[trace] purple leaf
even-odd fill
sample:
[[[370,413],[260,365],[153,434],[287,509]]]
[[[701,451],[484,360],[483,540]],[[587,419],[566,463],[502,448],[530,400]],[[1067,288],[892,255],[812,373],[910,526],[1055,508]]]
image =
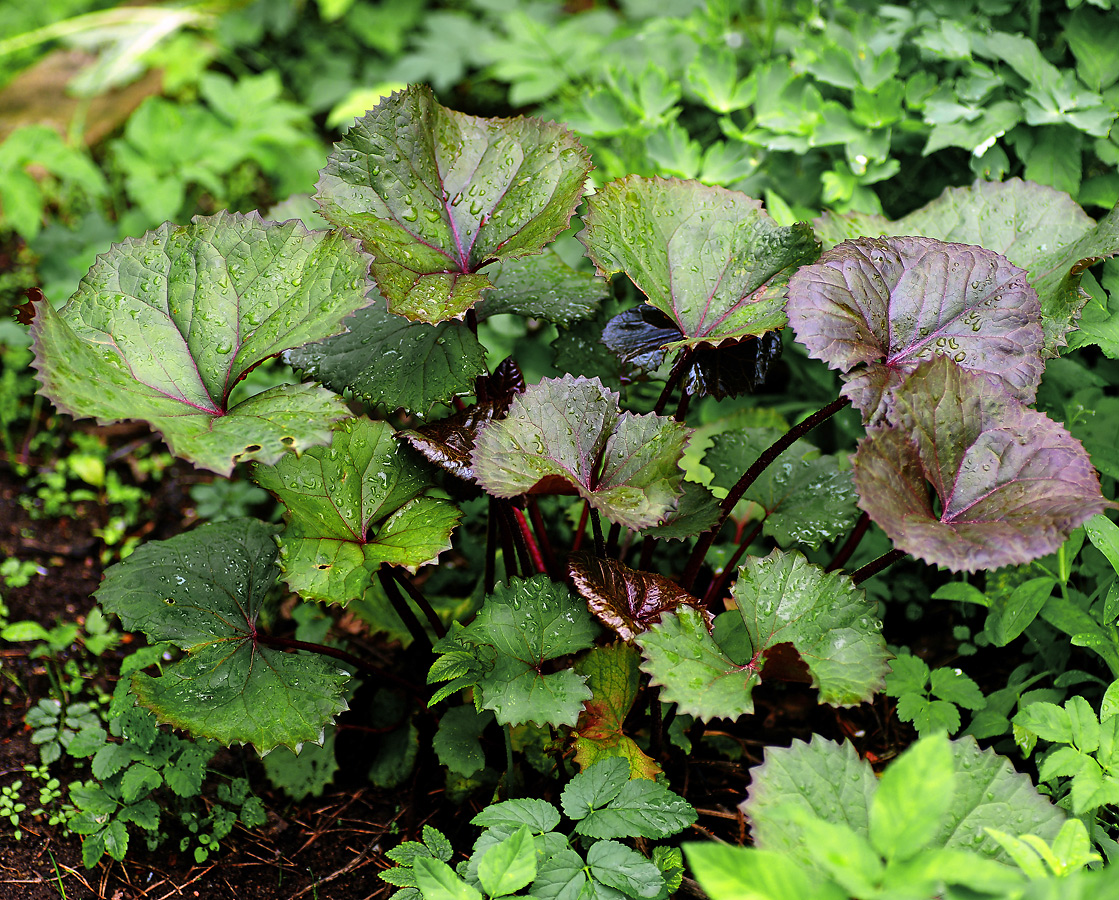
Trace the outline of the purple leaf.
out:
[[[930,238],[904,237],[848,241],[824,253],[816,264],[802,268],[790,279],[787,313],[798,338],[812,356],[847,374],[844,393],[870,422],[888,415],[888,390],[900,384],[922,359],[944,354],[963,366],[999,380],[1020,400],[1032,403],[1043,369],[1041,353],[1043,339],[1037,295],[1027,283],[1024,272],[994,252],[967,245],[944,243]],[[867,367],[852,372],[862,362]]]
[[[921,365],[894,394],[897,426],[872,429],[861,442],[853,464],[860,505],[900,549],[926,561],[956,571],[973,571],[1026,563],[1056,550],[1079,524],[1112,505],[1101,496],[1098,477],[1083,447],[1060,425],[1024,405],[990,381],[939,356]],[[930,483],[939,499],[935,509],[929,493]]]

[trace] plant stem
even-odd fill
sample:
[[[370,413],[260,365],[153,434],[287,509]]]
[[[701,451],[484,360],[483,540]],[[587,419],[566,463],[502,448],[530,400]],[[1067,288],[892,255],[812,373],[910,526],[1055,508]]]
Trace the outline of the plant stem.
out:
[[[607,538],[605,551],[608,558],[618,558],[621,528],[620,523],[612,523]]]
[[[438,616],[422,594],[399,567],[393,566],[388,570],[390,574],[405,591],[418,608],[423,612],[437,637],[441,639],[446,635],[446,629]]]
[[[893,564],[907,555],[905,551],[894,548],[852,573],[850,577],[855,584],[859,584]]]
[[[278,648],[303,650],[335,658],[365,673],[391,681],[417,697],[424,697],[425,693],[419,687],[387,670],[373,665],[346,651],[326,645],[275,636],[258,632],[255,639],[257,643]]]
[[[842,568],[858,546],[869,527],[870,520],[868,514],[864,511],[860,516],[848,537],[824,571],[830,572]]]
[[[650,738],[650,756],[655,760],[660,759],[663,751],[663,732],[664,724],[662,720],[662,714],[658,688],[649,686],[648,690],[650,717],[651,715]]]
[[[525,544],[533,566],[538,574],[546,574],[548,570],[541,552],[533,536],[527,520],[521,510],[515,507],[512,511],[515,518],[522,538]]]
[[[484,586],[485,594],[488,595],[493,592],[495,586],[497,542],[497,525],[496,498],[490,496],[489,501],[487,523],[487,538],[484,577]]]
[[[653,410],[654,414],[661,415],[667,405],[668,400],[672,392],[681,380],[684,374],[690,366],[691,360],[691,349],[685,349],[680,354],[669,373],[663,390]]]
[[[542,553],[546,568],[549,574],[558,579],[562,577],[557,560],[549,539],[545,523],[535,496],[529,495],[526,499],[526,504],[537,543]]]
[[[726,588],[731,578],[737,563],[748,547],[757,537],[763,528],[765,520],[763,519],[746,535],[742,538],[732,556],[724,566],[723,570],[717,577],[713,579],[706,592],[703,599],[704,606],[709,606]]]
[[[691,590],[707,552],[737,503],[761,473],[797,440],[850,404],[846,397],[840,397],[794,426],[759,456],[738,481],[721,503],[721,514],[715,525],[701,536],[697,541],[679,584],[686,590]]]
[[[392,568],[384,563],[377,573],[378,578],[394,609],[405,624],[413,638],[421,645],[426,645],[429,650],[433,649],[431,639],[415,615],[401,592],[397,582],[386,569]]]
[[[605,545],[598,509],[590,508],[590,515],[594,538],[596,555],[601,559],[606,558]]]
[[[675,421],[683,423],[686,417],[691,395],[686,390],[682,388],[680,398],[675,412],[673,417]]]
[[[502,500],[503,512],[503,522],[511,537],[517,556],[520,576],[524,578],[530,577],[534,568],[533,562],[523,532],[515,515],[516,509],[509,500]]]
[[[638,569],[643,571],[647,570],[651,564],[653,554],[656,542],[656,538],[647,535],[643,540],[638,565]]]
[[[466,312],[465,321],[467,326],[477,338],[478,325],[477,314],[475,308],[471,307]]]
[[[519,575],[513,532],[511,525],[511,518],[508,514],[508,504],[504,499],[496,498],[494,511],[497,515],[498,529],[501,541],[505,574],[506,580]]]
[[[579,552],[584,536],[589,515],[589,501],[584,501],[584,505],[572,544],[572,553]]]
[[[512,726],[507,724],[503,730],[505,739],[506,759],[506,770],[504,779],[505,795],[506,800],[513,799],[513,769],[514,765],[512,739]]]

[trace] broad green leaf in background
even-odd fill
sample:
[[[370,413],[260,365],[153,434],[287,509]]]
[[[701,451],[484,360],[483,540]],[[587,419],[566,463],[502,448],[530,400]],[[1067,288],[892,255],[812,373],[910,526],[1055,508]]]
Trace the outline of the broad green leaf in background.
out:
[[[432,741],[432,746],[439,758],[440,763],[453,772],[468,777],[480,771],[485,765],[484,753],[479,739],[483,731],[493,720],[493,714],[489,711],[478,712],[471,703],[447,709],[440,718],[437,731]]]
[[[1027,279],[1038,295],[1041,308],[1045,356],[1055,356],[1078,319],[1088,297],[1079,286],[1087,262],[1119,254],[1119,212],[1113,210],[1097,225],[1068,194],[1047,186],[1013,178],[1001,183],[978,181],[967,188],[951,188],[925,206],[896,221],[857,212],[841,216],[827,211],[812,224],[826,247],[863,235],[920,235],[955,243],[976,244],[1005,256],[1012,264],[1028,270]]]
[[[765,558],[748,557],[731,592],[756,655],[780,643],[791,643],[809,670],[813,685],[819,688],[819,701],[837,706],[850,706],[866,701],[883,688],[888,656],[875,606],[867,601],[863,591],[841,573],[828,573],[808,562],[802,554],[776,549]]]
[[[549,248],[539,255],[499,261],[486,270],[494,286],[476,307],[479,321],[498,315],[513,313],[528,318],[543,319],[564,328],[570,327],[575,322],[593,317],[598,310],[600,301],[609,291],[602,278],[570,268],[553,249]]]
[[[661,772],[661,767],[624,733],[623,726],[637,696],[640,678],[639,662],[641,657],[635,648],[623,641],[609,646],[596,648],[578,660],[574,667],[577,674],[585,676],[593,697],[584,703],[573,733],[576,762],[584,771],[602,759],[616,757],[625,759],[630,766],[630,778],[653,779]]]
[[[864,238],[840,245],[824,253],[816,264],[802,268],[790,279],[787,309],[791,325],[811,356],[846,374],[843,392],[871,423],[889,416],[890,394],[923,359],[945,354],[960,365],[1004,382],[1019,400],[1032,403],[1044,367],[1041,359],[1042,337],[1037,296],[1025,279],[1025,272],[989,250],[926,238],[901,237],[880,239]]]
[[[330,448],[315,448],[299,457],[288,456],[274,466],[256,466],[252,478],[276,496],[287,508],[286,525],[280,537],[281,563],[288,586],[303,596],[343,605],[367,593],[378,568],[385,563],[414,571],[450,548],[450,536],[461,514],[451,502],[422,495],[431,485],[429,466],[396,441],[389,425],[360,417],[335,432]]]
[[[617,394],[604,388],[599,380],[568,376],[543,380],[515,396],[506,418],[487,425],[477,437],[472,467],[479,484],[494,497],[513,497],[525,493],[578,493],[610,520],[635,530],[661,523],[675,506],[683,476],[678,466],[689,430],[667,417],[621,412]]]
[[[748,488],[743,498],[758,503],[765,513],[764,533],[785,546],[796,541],[817,549],[824,540],[832,540],[846,532],[856,518],[855,493],[850,471],[840,469],[835,456],[820,456],[819,450],[806,441],[798,440],[778,457]],[[744,428],[717,434],[713,439],[713,445],[703,457],[703,462],[714,474],[711,485],[730,490],[741,476],[783,433],[779,430],[767,428]]]
[[[432,406],[472,392],[475,377],[485,372],[485,352],[474,333],[462,323],[453,321],[432,325],[414,322],[389,312],[383,299],[378,299],[370,306],[360,310],[346,322],[349,332],[295,349],[285,355],[286,361],[306,375],[341,393],[346,390],[370,405],[392,412],[399,409],[425,417],[431,410]]]
[[[578,235],[601,274],[608,275],[624,271],[656,308],[668,315],[683,334],[673,347],[713,345],[775,330],[785,325],[784,290],[792,270],[817,258],[818,246],[807,223],[780,227],[763,211],[761,202],[736,192],[692,182],[633,176],[609,183],[589,199],[584,231]]]
[[[955,781],[953,759],[947,738],[942,735],[935,735],[918,740],[887,767],[872,798],[869,813],[869,837],[876,850],[888,860],[910,858],[923,849],[933,840],[952,805]]]
[[[226,744],[251,743],[262,755],[282,744],[296,750],[305,742],[321,742],[325,725],[347,706],[343,694],[349,677],[328,657],[269,648],[257,640],[258,619],[265,599],[276,580],[276,527],[249,518],[204,525],[169,540],[148,542],[108,570],[96,596],[103,609],[118,615],[126,629],[143,631],[152,641],[169,641],[186,652],[183,658],[165,668],[160,678],[141,673],[133,675],[132,687],[145,705],[154,710],[162,721]]]
[[[894,394],[899,426],[873,429],[860,442],[854,463],[860,505],[899,548],[935,565],[943,565],[955,571],[972,571],[1025,563],[1059,549],[1071,531],[1088,518],[1110,506],[1100,492],[1099,479],[1082,446],[1059,425],[1041,413],[1027,408],[982,376],[966,370],[940,355],[921,365]],[[939,513],[934,509],[927,490],[930,482],[939,499]]]
[[[476,706],[493,710],[500,725],[519,724],[531,721],[541,725],[575,725],[584,702],[592,697],[585,678],[569,668],[547,673],[542,670],[546,662],[588,648],[598,630],[586,608],[567,589],[542,575],[525,580],[515,578],[495,588],[470,626],[457,632],[456,641],[465,648],[472,648],[484,669],[475,677]]]
[[[69,302],[56,312],[48,303],[36,304],[31,328],[41,389],[59,409],[78,417],[91,416],[104,423],[128,419],[143,419],[162,435],[174,453],[202,467],[228,475],[237,461],[252,459],[271,464],[289,452],[329,442],[331,424],[350,415],[338,397],[318,385],[278,386],[230,407],[230,394],[239,380],[266,358],[344,330],[344,318],[367,303],[369,261],[352,240],[336,233],[309,232],[299,222],[265,223],[258,216],[226,213],[196,218],[187,227],[166,224],[142,237],[126,240],[99,257]]]
[[[565,228],[583,192],[583,183],[590,168],[589,155],[562,126],[533,119],[482,119],[440,107],[428,86],[413,86],[385,99],[356,123],[336,146],[321,174],[316,196],[328,221],[357,233],[374,257],[373,273],[392,313],[431,323],[462,316],[493,284],[482,268],[490,263],[537,253]]]
[[[264,758],[263,764],[269,780],[273,786],[279,788],[292,800],[299,802],[310,796],[321,796],[328,785],[332,783],[339,768],[335,753],[336,730],[330,728],[322,745],[305,743],[297,755],[285,747],[279,747]]]
[[[683,850],[694,876],[707,896],[714,900],[800,900],[811,897],[815,900],[848,900],[849,894],[835,883],[823,881],[818,873],[781,853],[710,842],[684,844]]]

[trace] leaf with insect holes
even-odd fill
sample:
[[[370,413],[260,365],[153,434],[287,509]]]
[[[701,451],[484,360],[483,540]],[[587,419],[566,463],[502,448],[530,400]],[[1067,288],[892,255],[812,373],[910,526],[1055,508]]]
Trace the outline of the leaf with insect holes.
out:
[[[297,221],[278,224],[262,221],[259,216],[223,212],[211,217],[197,217],[186,227],[168,223],[142,237],[127,239],[99,257],[68,302],[57,312],[48,302],[35,303],[31,326],[37,370],[43,393],[64,412],[105,422],[141,419],[158,431],[176,455],[226,476],[240,460],[275,461],[288,453],[328,442],[332,423],[351,415],[336,395],[308,384],[277,386],[231,406],[230,395],[238,381],[261,362],[284,351],[345,330],[344,319],[367,303],[369,259],[351,239],[337,233],[309,232]]]
[[[1002,384],[1023,402],[1032,403],[1044,367],[1041,358],[1043,335],[1039,321],[1040,309],[1036,293],[1026,282],[1025,272],[994,253],[981,248],[916,237],[848,241],[824,253],[816,264],[800,269],[790,281],[787,309],[790,324],[811,356],[846,374],[843,392],[871,423],[889,416],[891,393],[923,359],[943,355]]]
[[[611,521],[636,530],[661,523],[675,507],[683,475],[678,466],[690,430],[666,417],[622,412],[618,404],[619,395],[604,388],[599,380],[568,376],[543,380],[515,397],[505,419],[489,423],[477,438],[472,465],[478,483],[494,497],[512,497],[527,493],[577,493]]]
[[[1072,331],[1089,296],[1079,286],[1087,264],[1119,254],[1119,210],[1114,209],[1096,224],[1066,192],[1013,177],[1002,183],[977,181],[969,187],[946,189],[941,196],[897,221],[860,213],[838,214],[826,212],[812,224],[826,247],[859,236],[896,235],[921,235],[945,241],[978,245],[1001,254],[1015,265],[1028,270],[1027,279],[1039,296],[1044,339],[1044,356],[1053,357]]]
[[[280,557],[286,583],[303,597],[344,605],[372,590],[372,578],[383,563],[400,566],[414,571],[450,548],[450,536],[461,514],[451,502],[423,495],[432,484],[430,468],[395,440],[390,425],[360,417],[337,431],[329,448],[316,448],[297,458],[288,456],[273,467],[255,466],[253,478],[286,506],[286,525],[280,536]]]
[[[586,677],[593,696],[584,705],[573,733],[576,762],[584,771],[602,759],[617,757],[627,761],[631,778],[654,779],[662,768],[638,746],[622,729],[636,698],[640,681],[639,652],[629,644],[620,642],[609,646],[596,648],[575,662],[575,672]]]
[[[165,667],[160,678],[136,672],[131,685],[141,701],[163,720],[196,736],[213,738],[225,744],[250,743],[262,754],[282,744],[296,750],[302,743],[322,741],[324,728],[346,705],[343,693],[350,676],[326,656],[274,649],[257,640],[258,617],[277,576],[275,534],[278,528],[251,518],[204,525],[168,540],[145,543],[124,560],[109,568],[95,596],[102,608],[119,616],[126,630],[144,632],[151,641],[169,641],[186,653],[179,661]]]
[[[785,546],[797,541],[816,549],[823,541],[832,540],[845,533],[857,517],[854,488],[849,470],[840,469],[837,457],[820,454],[819,450],[806,441],[798,440],[761,473],[744,493],[744,499],[756,502],[765,512],[764,533]],[[714,435],[712,446],[703,457],[703,464],[713,471],[712,485],[730,490],[741,476],[783,433],[776,429],[746,427]]]
[[[372,272],[392,311],[413,320],[434,323],[460,317],[494,286],[484,268],[488,263],[535,254],[564,230],[580,199],[591,164],[588,152],[560,125],[531,118],[483,119],[440,107],[429,87],[417,84],[384,99],[356,123],[336,145],[319,180],[316,197],[327,220],[358,235],[374,257]]]
[[[347,390],[368,404],[391,412],[400,409],[423,416],[427,415],[434,405],[472,392],[474,379],[485,371],[485,352],[473,332],[463,323],[452,321],[433,325],[412,322],[401,316],[388,312],[383,298],[378,298],[372,305],[360,310],[346,322],[350,331],[319,342],[307,344],[286,354],[286,361],[304,374],[340,393]]]
[[[586,608],[563,586],[541,575],[525,580],[514,578],[507,584],[499,584],[485,602],[473,623],[449,635],[436,650],[455,653],[450,641],[476,658],[479,664],[471,668],[470,681],[475,687],[478,708],[493,710],[499,725],[515,725],[530,721],[542,725],[575,725],[584,701],[592,697],[585,678],[569,668],[545,672],[545,662],[589,648],[598,629]]]
[[[588,199],[589,210],[580,238],[601,275],[625,272],[645,295],[649,303],[667,315],[683,336],[671,346],[715,345],[762,334],[785,326],[784,289],[793,270],[817,258],[819,247],[807,223],[779,227],[762,208],[761,202],[736,192],[695,182],[631,176],[609,183]]]
[[[660,620],[661,614],[684,605],[702,609],[702,602],[664,576],[632,569],[614,560],[597,558],[586,554],[576,554],[569,557],[568,572],[576,589],[587,601],[589,609],[603,624],[612,629],[624,640],[628,641]]]
[[[1061,426],[1038,411],[1029,409],[999,387],[941,356],[922,364],[894,394],[899,426],[873,429],[860,442],[853,464],[860,505],[900,549],[928,562],[960,572],[1026,563],[1057,550],[1076,526],[1112,505],[1100,493],[1099,479],[1083,447]],[[929,499],[929,482],[937,494],[939,513]]]

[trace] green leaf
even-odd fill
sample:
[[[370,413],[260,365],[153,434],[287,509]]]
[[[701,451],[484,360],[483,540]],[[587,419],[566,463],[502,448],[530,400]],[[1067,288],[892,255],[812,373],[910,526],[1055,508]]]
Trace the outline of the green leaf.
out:
[[[942,700],[949,701],[970,710],[977,710],[986,706],[986,699],[976,682],[957,668],[942,667],[931,671],[931,693]]]
[[[1056,580],[1049,577],[1036,577],[1020,584],[1010,594],[1000,593],[992,599],[984,629],[993,644],[1000,647],[1005,646],[1020,635],[1034,620],[1052,593]]]
[[[527,885],[535,879],[537,872],[536,851],[531,829],[523,824],[516,832],[493,847],[489,848],[478,863],[477,876],[488,897],[500,897],[514,893]]]
[[[131,683],[141,702],[156,712],[160,720],[224,743],[249,742],[262,754],[282,744],[293,748],[305,742],[321,740],[325,724],[346,706],[342,695],[349,676],[323,656],[272,649],[257,639],[258,616],[276,579],[274,527],[249,518],[205,525],[166,541],[148,542],[106,572],[96,596],[103,609],[119,615],[126,630],[144,632],[152,641],[169,641],[187,653],[182,659],[164,668],[161,678],[136,672]]]
[[[577,822],[574,830],[578,833],[594,839],[638,837],[660,840],[682,831],[696,821],[697,813],[689,803],[659,782],[641,779],[626,781],[616,796],[603,806],[593,810]]]
[[[517,799],[490,804],[471,820],[471,824],[481,827],[488,828],[506,826],[514,829],[523,825],[528,826],[535,834],[542,834],[553,830],[560,822],[560,815],[554,806],[546,801],[537,799]]]
[[[939,734],[920,739],[888,766],[879,782],[870,807],[869,836],[876,850],[889,861],[909,859],[932,842],[952,803],[955,779],[953,761],[947,738]]]
[[[476,310],[479,321],[498,315],[512,313],[528,318],[540,318],[567,329],[577,321],[591,318],[598,312],[600,300],[607,295],[607,287],[601,278],[570,268],[555,251],[549,248],[541,255],[501,261],[486,270],[493,283],[493,288],[478,305]]]
[[[617,394],[604,388],[599,380],[569,376],[544,380],[514,397],[506,419],[489,423],[477,437],[472,466],[479,484],[494,497],[513,497],[525,493],[576,492],[611,521],[635,530],[661,523],[675,506],[683,476],[678,466],[690,430],[666,417],[621,412]]]
[[[749,487],[743,498],[757,502],[766,513],[764,532],[784,546],[799,541],[817,550],[823,541],[832,540],[847,531],[857,516],[854,487],[850,470],[841,470],[835,456],[821,456],[817,448],[805,441],[797,441],[780,455]],[[742,475],[783,433],[775,429],[763,428],[744,428],[715,435],[712,447],[702,459],[714,474],[712,485],[730,490]]]
[[[713,900],[803,900],[810,897],[816,900],[847,900],[848,893],[833,883],[822,881],[812,869],[800,865],[786,854],[764,850],[711,843],[687,843],[683,848],[688,863],[705,894]]]
[[[564,849],[545,858],[540,862],[536,879],[530,889],[530,896],[545,900],[577,900],[586,896],[587,878],[584,861],[575,850]]]
[[[867,700],[883,688],[888,656],[875,608],[866,601],[864,592],[842,573],[826,573],[818,566],[809,563],[801,553],[775,550],[765,558],[749,557],[742,567],[732,593],[756,654],[780,643],[791,642],[808,668],[821,702],[839,706],[853,705]]]
[[[595,881],[621,892],[629,897],[653,900],[663,891],[664,880],[656,866],[634,850],[613,840],[603,840],[595,843],[587,852],[587,863],[591,876]]]
[[[601,275],[624,271],[646,296],[649,303],[669,316],[684,335],[673,347],[720,344],[777,329],[785,325],[784,290],[794,268],[814,260],[819,247],[806,223],[785,227],[776,225],[762,209],[761,202],[732,191],[691,182],[633,176],[609,183],[589,199],[584,229],[578,236]]]
[[[343,318],[366,304],[368,259],[351,240],[339,234],[307,231],[299,222],[265,223],[257,215],[222,214],[196,218],[187,227],[168,224],[140,238],[128,239],[100,256],[68,303],[56,312],[47,302],[36,305],[32,325],[36,368],[45,393],[63,412],[105,423],[129,419],[145,420],[164,437],[172,452],[200,466],[228,476],[237,461],[253,459],[266,463],[328,441],[331,424],[350,415],[336,396],[314,385],[282,385],[230,406],[230,395],[237,382],[262,361],[291,348],[344,330]]]
[[[1097,514],[1085,522],[1085,531],[1090,541],[1107,559],[1117,574],[1119,574],[1119,526],[1102,514]]]
[[[140,763],[134,763],[125,772],[122,778],[120,788],[123,802],[132,804],[163,784],[163,776],[151,766]]]
[[[1063,34],[1077,62],[1077,73],[1082,81],[1092,90],[1099,91],[1109,87],[1119,79],[1119,63],[1113,51],[1115,46],[1119,45],[1119,26],[1114,17],[1087,7],[1080,7],[1075,10],[1066,22]]]
[[[885,677],[885,693],[890,696],[900,697],[908,693],[924,694],[929,682],[930,671],[926,663],[920,658],[904,652],[900,652],[897,657],[888,663],[890,670]]]
[[[305,598],[343,604],[373,591],[371,581],[382,564],[398,565],[413,571],[437,558],[440,553],[450,548],[450,535],[462,513],[448,501],[422,496],[431,484],[429,467],[396,441],[390,425],[363,418],[353,420],[334,433],[330,448],[316,448],[298,457],[291,456],[270,467],[256,466],[252,477],[285,505],[287,523],[279,539],[282,566],[286,583]]]
[[[390,412],[400,409],[423,416],[429,414],[433,405],[473,392],[474,378],[485,372],[485,353],[475,335],[465,324],[453,321],[432,325],[414,322],[389,312],[382,297],[347,320],[349,332],[290,351],[284,358],[295,368],[339,393],[348,390],[368,404]]]
[[[544,675],[541,670],[546,661],[577,652],[590,646],[597,629],[584,605],[576,600],[567,589],[542,575],[525,580],[513,578],[508,584],[499,585],[486,600],[473,624],[459,632],[459,641],[475,648],[474,653],[484,667],[477,677],[475,689],[481,693],[476,702],[484,709],[493,709],[499,725],[520,724],[531,721],[541,725],[574,725],[584,702],[591,696],[584,677],[567,668]]]
[[[263,759],[264,768],[270,783],[294,801],[299,802],[310,796],[320,797],[328,785],[332,783],[339,768],[335,753],[336,730],[332,729],[326,734],[323,744],[305,743],[297,755],[285,747],[277,748]]]
[[[533,119],[483,119],[448,110],[437,103],[430,87],[414,86],[385,98],[354,125],[336,146],[320,176],[317,197],[326,220],[355,232],[374,256],[373,273],[393,313],[432,323],[461,316],[493,285],[482,267],[491,262],[537,253],[565,228],[579,201],[590,165],[589,155],[562,126]]]
[[[678,612],[664,614],[659,624],[634,637],[641,649],[645,660],[640,668],[651,676],[651,684],[661,687],[661,701],[677,704],[678,713],[692,715],[704,721],[719,718],[735,719],[753,711],[752,690],[759,680],[758,663],[736,664],[726,655],[710,636],[707,620],[703,613],[683,606]]]
[[[479,712],[471,705],[462,705],[448,710],[440,717],[439,726],[431,744],[441,764],[457,774],[469,777],[485,767],[485,759],[479,738],[494,716],[489,711]]]
[[[630,780],[629,767],[623,759],[614,758],[603,760],[572,778],[561,794],[561,802],[564,813],[569,818],[579,822],[595,810],[610,803]]]
[[[435,859],[419,857],[415,859],[413,866],[417,886],[422,893],[424,900],[483,900],[483,895],[474,888],[467,884],[445,863]]]

